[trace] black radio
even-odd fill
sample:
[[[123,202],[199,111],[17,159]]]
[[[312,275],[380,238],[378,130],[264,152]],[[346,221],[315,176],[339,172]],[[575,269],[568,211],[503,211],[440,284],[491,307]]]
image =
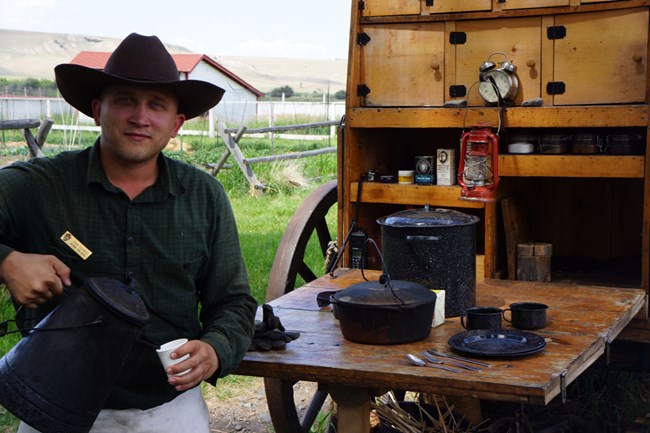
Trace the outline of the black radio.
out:
[[[352,232],[349,237],[350,253],[350,267],[353,268],[359,269],[364,267],[366,263],[367,255],[365,251],[365,241],[368,237],[366,233],[361,230],[357,230]]]

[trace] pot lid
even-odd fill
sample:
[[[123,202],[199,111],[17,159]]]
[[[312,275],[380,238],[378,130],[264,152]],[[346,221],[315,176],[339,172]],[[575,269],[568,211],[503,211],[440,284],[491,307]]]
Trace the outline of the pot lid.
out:
[[[331,296],[335,301],[352,305],[363,306],[413,306],[436,301],[436,294],[432,291],[416,283],[406,281],[392,280],[389,287],[388,283],[382,283],[379,281],[370,281],[354,284],[345,289],[338,292]]]
[[[137,293],[131,290],[124,284],[116,280],[105,278],[88,278],[85,282],[85,286],[89,293],[97,300],[106,307],[118,315],[138,325],[144,325],[149,319],[149,315],[143,301]]]
[[[378,219],[377,223],[384,226],[393,227],[422,227],[424,228],[431,227],[458,226],[475,224],[480,220],[477,216],[470,215],[454,210],[442,208],[436,208],[432,209],[426,207],[417,209],[401,211]]]

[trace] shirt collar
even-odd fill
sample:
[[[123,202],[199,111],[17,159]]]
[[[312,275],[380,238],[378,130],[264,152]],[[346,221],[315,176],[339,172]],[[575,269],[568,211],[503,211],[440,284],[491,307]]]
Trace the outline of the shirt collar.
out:
[[[183,194],[187,189],[179,177],[177,167],[175,163],[161,153],[158,158],[159,174],[155,184],[145,190],[138,198],[146,196],[155,201],[164,199],[169,196],[177,196]],[[86,176],[88,185],[95,183],[100,185],[105,189],[112,192],[119,192],[118,188],[111,184],[106,175],[100,161],[100,138],[97,138],[89,153],[89,162]]]

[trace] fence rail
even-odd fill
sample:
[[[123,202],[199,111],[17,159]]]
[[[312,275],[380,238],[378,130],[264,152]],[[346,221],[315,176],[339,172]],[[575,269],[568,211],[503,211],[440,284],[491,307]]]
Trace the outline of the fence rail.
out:
[[[327,127],[332,127],[343,124],[341,120],[319,122],[249,129],[244,126],[237,129],[226,128],[223,122],[217,121],[217,128],[219,135],[225,143],[225,149],[218,162],[212,166],[212,176],[216,175],[225,164],[227,159],[232,156],[254,191],[264,191],[267,187],[258,180],[252,168],[252,164],[267,162],[271,162],[309,157],[336,152],[336,147],[329,147],[312,150],[259,157],[247,158],[239,146],[240,139],[246,134],[254,135],[270,134],[272,138],[275,133],[282,132]],[[48,118],[43,122],[37,119],[15,120],[0,121],[0,130],[11,129],[24,129],[24,136],[32,156],[42,156],[41,148],[50,129],[67,129],[53,124],[52,120]],[[38,136],[35,140],[29,129],[40,126]],[[99,131],[98,127],[86,126],[83,130]],[[318,136],[328,138],[330,136]]]
[[[245,157],[238,144],[238,143],[245,133],[274,133],[280,131],[307,129],[318,127],[332,126],[341,124],[340,120],[323,122],[253,129],[249,130],[244,126],[238,129],[227,129],[222,122],[217,122],[217,129],[226,146],[226,148],[217,163],[213,166],[212,175],[216,175],[224,165],[229,156],[233,157],[245,177],[253,189],[253,191],[262,191],[266,190],[266,185],[262,184],[257,178],[252,168],[252,164],[256,163],[295,159],[335,152],[337,147],[329,147],[321,149],[269,156],[250,158]]]
[[[266,120],[272,128],[275,124],[277,118],[303,118],[307,116],[307,120],[331,120],[340,119],[345,113],[345,102],[329,101],[320,102],[278,101],[222,101],[208,112],[210,127],[208,135],[214,136],[214,126],[219,119],[229,124],[243,124],[262,121]],[[7,97],[0,97],[0,120],[7,119],[34,118],[62,118],[64,124],[69,124],[76,128],[81,125],[93,127],[93,119],[81,114],[61,98]]]

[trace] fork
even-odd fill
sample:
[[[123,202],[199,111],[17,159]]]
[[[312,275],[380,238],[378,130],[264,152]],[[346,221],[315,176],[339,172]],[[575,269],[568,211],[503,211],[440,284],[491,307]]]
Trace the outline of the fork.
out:
[[[452,359],[459,360],[465,362],[481,365],[486,367],[490,367],[490,364],[485,362],[481,362],[476,360],[468,359],[451,355],[446,354],[441,352],[439,352],[433,349],[426,350],[429,354]]]
[[[437,364],[441,364],[448,363],[468,370],[475,371],[481,371],[481,369],[476,367],[466,365],[452,360],[444,361],[440,360],[436,358],[426,351],[421,351],[420,354],[426,359],[430,362]]]

